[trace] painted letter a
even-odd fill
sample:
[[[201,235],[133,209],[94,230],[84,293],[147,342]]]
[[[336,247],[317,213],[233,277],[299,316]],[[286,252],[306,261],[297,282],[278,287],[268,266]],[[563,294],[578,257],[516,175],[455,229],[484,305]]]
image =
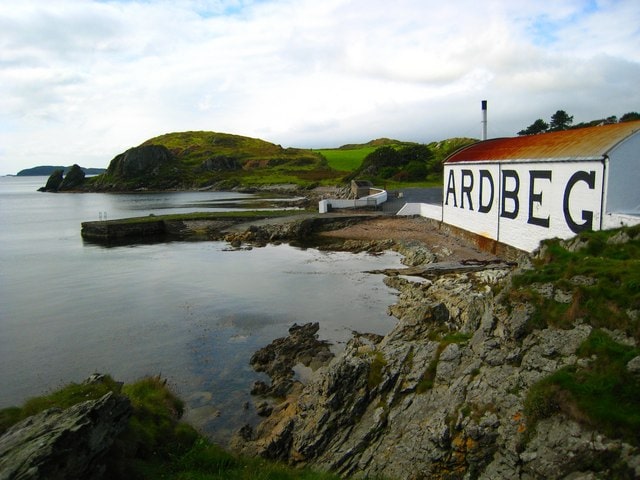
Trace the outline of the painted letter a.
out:
[[[454,172],[453,168],[449,169],[449,174],[447,182],[447,189],[445,199],[445,205],[449,205],[449,195],[452,194],[454,202],[454,207],[457,207],[456,192]]]

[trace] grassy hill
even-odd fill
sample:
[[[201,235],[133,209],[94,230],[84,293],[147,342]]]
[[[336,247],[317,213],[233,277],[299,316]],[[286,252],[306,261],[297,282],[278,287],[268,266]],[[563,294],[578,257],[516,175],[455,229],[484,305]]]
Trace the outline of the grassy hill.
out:
[[[286,148],[259,139],[223,133],[198,131],[165,134],[148,140],[139,146],[117,156],[112,160],[107,173],[92,181],[89,186],[100,189],[173,188],[197,188],[214,185],[224,189],[240,185],[247,186],[293,183],[303,188],[319,184],[335,184],[340,182],[341,173],[332,169],[321,155],[308,149]],[[157,146],[167,150],[161,161],[154,165],[145,156],[150,149]],[[123,163],[140,162],[139,168],[122,168]],[[123,171],[133,172],[125,175]]]
[[[87,190],[185,189],[212,186],[219,189],[228,189],[240,186],[247,188],[280,184],[294,184],[301,188],[308,188],[318,185],[337,185],[343,183],[360,168],[365,158],[380,148],[400,149],[421,144],[385,138],[378,139],[362,144],[351,144],[340,147],[315,150],[283,147],[260,139],[224,133],[200,131],[170,133],[152,138],[114,158],[105,174],[87,180]],[[437,162],[441,162],[452,151],[475,140],[457,138],[428,144]]]
[[[413,144],[410,142],[404,142],[387,138],[379,138],[363,144],[347,144],[337,148],[330,148],[315,150],[315,152],[320,153],[327,161],[329,166],[333,169],[343,172],[345,175],[355,170],[359,167],[366,156],[383,146],[390,146],[396,148]]]
[[[441,184],[441,175],[442,165],[447,156],[462,147],[476,142],[476,139],[468,138],[453,138],[437,142],[432,142],[426,145],[434,155],[428,161],[428,170],[432,172],[420,181],[394,181],[394,179],[374,176],[367,172],[363,172],[367,157],[383,147],[390,147],[396,150],[401,150],[408,147],[413,147],[422,145],[414,142],[407,142],[386,138],[381,138],[362,144],[348,144],[340,147],[314,150],[325,158],[330,168],[342,173],[345,179],[365,177],[379,184],[383,184],[390,188],[397,188],[403,186],[433,186]]]

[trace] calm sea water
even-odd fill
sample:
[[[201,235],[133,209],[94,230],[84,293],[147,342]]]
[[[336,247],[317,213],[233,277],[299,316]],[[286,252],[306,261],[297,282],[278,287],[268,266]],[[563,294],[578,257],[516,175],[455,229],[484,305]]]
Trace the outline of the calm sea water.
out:
[[[13,405],[67,383],[80,381],[95,371],[109,373],[119,380],[131,381],[149,374],[161,374],[187,402],[187,418],[216,440],[223,442],[253,415],[241,407],[252,400],[248,392],[255,379],[266,378],[252,371],[247,361],[255,350],[284,335],[293,323],[320,322],[320,337],[332,341],[337,352],[351,336],[351,330],[386,333],[395,323],[386,313],[387,306],[395,301],[394,293],[384,286],[381,276],[362,273],[367,270],[399,266],[399,255],[391,253],[379,256],[324,252],[281,245],[242,251],[224,251],[227,245],[220,242],[178,242],[105,248],[85,242],[80,238],[80,222],[99,219],[100,212],[106,212],[109,219],[153,214],[220,210],[232,200],[245,209],[252,196],[225,192],[190,192],[151,194],[62,194],[42,193],[35,191],[46,182],[46,177],[0,177],[0,408]]]

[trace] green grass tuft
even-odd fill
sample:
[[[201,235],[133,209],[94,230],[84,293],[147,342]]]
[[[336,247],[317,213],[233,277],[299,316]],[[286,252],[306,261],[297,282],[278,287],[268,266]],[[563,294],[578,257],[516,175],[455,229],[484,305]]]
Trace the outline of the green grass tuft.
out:
[[[47,395],[33,398],[26,401],[22,407],[11,407],[0,410],[0,434],[4,433],[7,429],[16,423],[30,416],[34,415],[51,408],[57,408],[64,409],[84,401],[99,399],[109,392],[119,393],[121,389],[121,384],[114,381],[110,376],[105,376],[104,381],[88,384],[80,384],[72,383],[62,388]]]

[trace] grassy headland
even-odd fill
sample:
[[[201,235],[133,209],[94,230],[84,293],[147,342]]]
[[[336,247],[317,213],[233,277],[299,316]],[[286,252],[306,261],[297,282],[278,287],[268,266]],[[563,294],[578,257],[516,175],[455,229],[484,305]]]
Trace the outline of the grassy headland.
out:
[[[307,149],[287,148],[258,139],[223,133],[198,131],[170,133],[147,140],[143,144],[115,157],[111,162],[106,173],[88,180],[87,188],[124,190],[147,189],[172,189],[199,188],[214,185],[221,189],[228,189],[239,186],[247,187],[289,183],[305,188],[319,184],[338,184],[341,174],[328,166],[325,159],[319,154]]]
[[[458,148],[474,141],[470,139],[451,139],[426,145],[383,138],[360,144],[345,145],[339,148],[314,150],[297,148],[286,148],[260,139],[223,133],[200,131],[190,131],[165,134],[151,139],[114,157],[105,173],[85,180],[84,190],[115,190],[116,191],[186,189],[213,187],[220,190],[242,189],[288,184],[304,189],[322,185],[340,185],[354,178],[371,180],[378,184],[386,183],[405,186],[432,185],[441,182],[442,163],[445,157]],[[400,152],[401,160],[389,165],[376,163],[375,157],[384,157],[384,152]]]

